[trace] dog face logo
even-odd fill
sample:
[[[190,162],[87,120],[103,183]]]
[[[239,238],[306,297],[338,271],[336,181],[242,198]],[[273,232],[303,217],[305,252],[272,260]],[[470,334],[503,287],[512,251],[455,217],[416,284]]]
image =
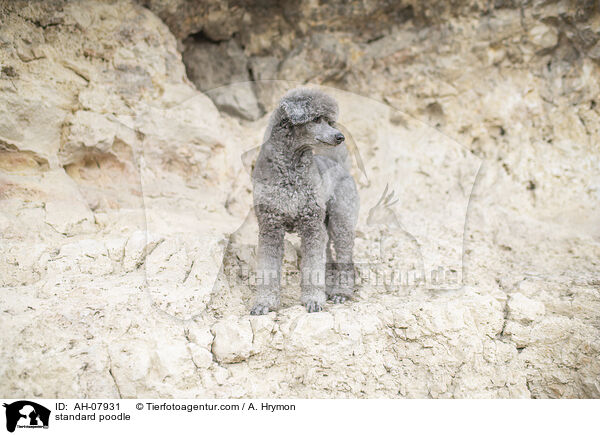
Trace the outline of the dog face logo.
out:
[[[14,432],[16,428],[48,428],[50,415],[51,411],[48,409],[34,402],[22,400],[23,401],[17,401],[10,404],[2,404],[6,409],[6,427],[9,432]]]

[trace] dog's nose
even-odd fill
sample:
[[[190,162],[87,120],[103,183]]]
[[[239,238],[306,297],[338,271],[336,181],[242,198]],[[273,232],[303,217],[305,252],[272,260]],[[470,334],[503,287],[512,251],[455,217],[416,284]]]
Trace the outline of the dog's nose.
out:
[[[344,135],[341,133],[339,133],[335,135],[335,140],[337,144],[341,144],[345,139]]]

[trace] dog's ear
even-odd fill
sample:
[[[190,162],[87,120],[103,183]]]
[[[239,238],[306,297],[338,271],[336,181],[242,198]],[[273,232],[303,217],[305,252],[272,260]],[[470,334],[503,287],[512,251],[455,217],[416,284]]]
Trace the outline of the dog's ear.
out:
[[[284,115],[282,119],[287,119],[291,124],[295,125],[307,123],[311,120],[310,101],[305,98],[289,98],[283,100],[280,105]]]

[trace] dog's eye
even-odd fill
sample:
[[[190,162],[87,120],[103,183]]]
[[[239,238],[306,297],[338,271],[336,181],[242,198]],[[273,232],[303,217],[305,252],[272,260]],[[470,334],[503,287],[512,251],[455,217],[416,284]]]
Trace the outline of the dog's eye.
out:
[[[320,123],[323,118],[320,116],[318,118],[317,116],[314,120],[314,122],[319,123]]]

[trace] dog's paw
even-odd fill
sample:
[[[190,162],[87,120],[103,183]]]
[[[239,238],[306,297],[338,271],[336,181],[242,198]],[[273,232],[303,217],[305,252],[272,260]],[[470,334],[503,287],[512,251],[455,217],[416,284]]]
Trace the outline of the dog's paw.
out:
[[[249,313],[252,315],[265,315],[269,313],[269,306],[265,304],[256,303]]]
[[[309,301],[305,303],[305,306],[308,312],[310,313],[314,312],[318,312],[322,310],[322,306],[319,302],[315,301]]]
[[[335,304],[341,304],[345,302],[349,299],[348,296],[339,294],[335,294],[337,295],[331,295],[329,299]]]

